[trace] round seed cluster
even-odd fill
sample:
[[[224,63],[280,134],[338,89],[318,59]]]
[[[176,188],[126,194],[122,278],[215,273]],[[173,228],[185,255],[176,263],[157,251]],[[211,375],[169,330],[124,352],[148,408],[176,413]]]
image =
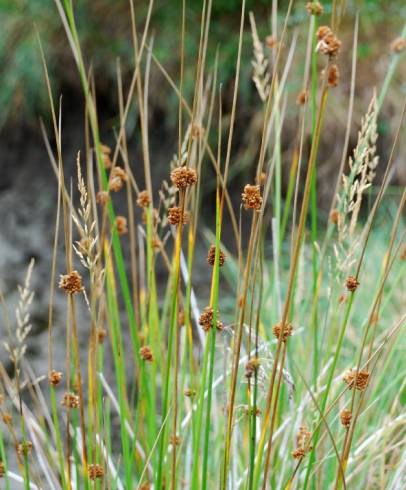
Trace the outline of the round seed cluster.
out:
[[[196,171],[192,168],[187,167],[183,166],[181,167],[176,167],[171,173],[171,180],[174,185],[179,189],[184,189],[195,184],[197,181],[197,175]]]
[[[248,184],[244,187],[244,191],[242,194],[242,198],[243,204],[245,209],[253,209],[258,211],[261,207],[262,203],[262,198],[260,192],[260,185],[252,185]]]
[[[320,26],[316,34],[318,41],[319,41],[317,45],[317,50],[324,54],[330,56],[328,57],[333,57],[337,55],[341,47],[341,42],[333,33],[330,27],[326,26]]]
[[[343,378],[344,382],[348,385],[350,389],[354,388],[360,391],[364,391],[368,384],[370,375],[367,370],[360,370],[357,374],[357,371],[353,369],[348,369],[345,374]]]
[[[215,259],[216,247],[212,244],[208,252],[207,261],[209,265],[214,266],[215,262]],[[224,264],[225,260],[225,255],[224,253],[221,249],[219,252],[219,265],[221,268]]]
[[[82,279],[79,273],[75,269],[68,274],[60,276],[59,287],[64,290],[68,294],[73,294],[83,292]]]
[[[283,324],[279,323],[275,325],[272,328],[275,338],[279,339],[281,335],[281,331],[282,333],[282,342],[286,342],[288,337],[292,335],[293,329],[293,328],[291,323],[285,323],[284,327],[283,328],[283,333],[282,330],[282,325]]]

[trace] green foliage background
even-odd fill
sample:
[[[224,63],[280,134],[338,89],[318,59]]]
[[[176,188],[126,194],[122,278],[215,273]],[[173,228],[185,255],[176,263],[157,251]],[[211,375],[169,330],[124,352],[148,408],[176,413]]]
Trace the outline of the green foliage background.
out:
[[[0,0],[0,102],[2,109],[0,113],[0,127],[7,121],[31,120],[39,114],[48,115],[48,110],[37,33],[43,45],[55,93],[60,93],[64,86],[79,88],[69,47],[53,0]],[[133,60],[129,14],[129,0],[76,0],[75,5],[79,32],[87,61],[92,63],[99,91],[105,95],[115,97],[116,61],[119,57],[124,75],[131,73]],[[219,70],[221,81],[225,83],[233,77],[236,48],[235,35],[238,30],[241,0],[214,0],[213,5],[209,54],[209,63],[213,62],[217,48],[220,47]],[[151,24],[154,37],[154,52],[162,63],[176,76],[179,45],[180,0],[155,0]],[[401,1],[357,0],[348,2],[349,12],[362,11],[362,19],[370,33],[370,42],[360,42],[360,55],[368,56],[374,41],[372,23],[385,22],[388,30],[395,36],[401,26],[401,12],[406,10]],[[186,70],[194,71],[202,0],[187,0],[187,17]],[[247,0],[247,11],[254,10],[260,34],[265,36],[269,31],[270,0]],[[137,24],[142,28],[146,16],[147,0],[135,0]],[[291,22],[298,25],[306,15],[304,2],[295,2]],[[247,94],[251,77],[242,76],[242,97]],[[186,88],[186,94],[193,89],[193,73],[186,73],[185,79],[189,84]],[[281,16],[288,3],[282,0],[279,5]],[[242,68],[249,74],[251,67],[247,62]],[[325,10],[328,14],[330,2],[324,2]],[[251,43],[247,42],[244,49],[251,50]],[[246,36],[251,37],[247,21]],[[171,105],[171,97],[165,94],[165,98]]]

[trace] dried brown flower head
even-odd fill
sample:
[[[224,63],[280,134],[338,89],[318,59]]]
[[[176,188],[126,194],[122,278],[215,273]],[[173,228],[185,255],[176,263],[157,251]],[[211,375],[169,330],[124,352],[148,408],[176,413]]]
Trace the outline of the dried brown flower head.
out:
[[[290,323],[285,323],[283,330],[282,337],[282,342],[286,342],[288,337],[292,335],[293,329],[292,324]],[[274,337],[278,339],[279,339],[281,334],[282,328],[282,327],[281,323],[277,323],[279,324],[274,325],[272,329]]]
[[[306,5],[306,9],[309,14],[309,15],[313,15],[318,16],[322,15],[322,14],[324,10],[323,6],[318,2],[317,1],[315,2],[308,2]]]
[[[107,335],[107,331],[106,330],[102,328],[98,328],[96,333],[97,337],[97,340],[99,344],[102,344],[104,341]]]
[[[399,38],[394,39],[391,44],[390,47],[391,52],[395,54],[398,54],[402,52],[406,49],[406,38],[401,37],[397,37]]]
[[[272,49],[276,47],[278,43],[276,37],[272,35],[268,35],[267,37],[266,35],[265,42],[266,46],[270,49]]]
[[[303,458],[306,454],[305,450],[302,448],[297,448],[293,450],[291,454],[292,454],[293,458],[298,459]]]
[[[253,406],[251,407],[246,406],[243,409],[245,415],[254,415],[257,417],[261,415],[261,409],[257,407],[254,408]]]
[[[213,245],[211,245],[209,250],[208,253],[207,260],[208,264],[214,266],[215,262],[215,257],[216,247]],[[219,253],[219,265],[221,268],[224,264],[225,260],[225,255],[224,253],[220,248]]]
[[[205,308],[204,309],[199,318],[199,324],[203,329],[206,333],[207,332],[212,328],[213,324],[214,313],[212,308],[209,306]],[[219,330],[223,330],[223,325],[221,321],[217,320],[217,323],[216,328]]]
[[[123,186],[123,182],[120,178],[116,177],[112,177],[114,178],[110,178],[109,185],[109,190],[113,192],[117,192],[121,190]]]
[[[49,378],[49,383],[54,386],[58,385],[61,381],[63,376],[62,372],[58,372],[58,371],[53,370],[49,373],[48,380]]]
[[[206,307],[201,314],[199,318],[199,325],[203,327],[204,331],[208,331],[212,327],[213,319],[213,309],[210,307]]]
[[[79,396],[73,393],[69,392],[65,393],[61,402],[61,405],[66,407],[67,408],[71,408],[75,409],[79,407],[80,403],[79,398]]]
[[[267,175],[266,172],[261,172],[260,177],[259,175],[259,179],[257,179],[259,185],[261,186],[265,184],[266,182]]]
[[[168,208],[168,222],[172,225],[179,225],[181,222],[183,226],[184,225],[189,221],[189,215],[185,210],[182,214],[182,208],[175,206],[176,207],[172,207]]]
[[[329,87],[333,88],[337,86],[339,82],[339,72],[338,68],[336,64],[333,64],[329,67],[327,77],[327,82]]]
[[[33,445],[31,441],[23,441],[23,442],[18,444],[16,450],[17,450],[17,454],[20,456],[30,455],[32,452]]]
[[[343,409],[340,413],[340,420],[342,425],[347,428],[350,426],[352,417],[352,413],[351,410],[345,409]]]
[[[123,186],[128,177],[124,169],[120,167],[116,166],[112,170],[110,174],[109,186],[109,190],[114,192],[118,192]]]
[[[151,348],[148,346],[143,346],[142,348],[141,346],[139,353],[141,358],[145,361],[152,362],[153,360],[153,354]]]
[[[150,490],[151,488],[151,484],[147,481],[148,482],[144,482],[139,488],[141,490]]]
[[[328,56],[332,57],[337,55],[341,47],[341,42],[333,33],[329,26],[320,26],[316,34],[317,38],[319,41],[317,45],[316,50]]]
[[[365,390],[368,384],[370,373],[366,370],[360,370],[357,375],[357,371],[353,369],[348,369],[345,373],[343,377],[344,382],[349,386],[349,389],[351,389],[355,386],[357,390],[361,391]]]
[[[11,425],[12,423],[12,415],[10,413],[6,412],[4,412],[2,416],[2,418],[3,422],[7,425]]]
[[[339,223],[340,217],[340,213],[337,209],[333,209],[330,213],[330,214],[329,218],[332,223],[337,225]]]
[[[170,444],[173,446],[177,445],[176,446],[180,445],[182,440],[181,437],[174,434],[173,434],[171,435],[170,436]]]
[[[3,462],[1,460],[0,462],[0,478],[5,476],[5,466]]]
[[[330,27],[328,26],[322,25],[324,26],[320,26],[317,31],[316,34],[317,39],[320,41],[325,38],[332,35],[333,33]]]
[[[196,183],[197,181],[197,175],[196,171],[192,168],[187,167],[183,166],[181,167],[176,167],[171,173],[171,180],[174,185],[179,189],[184,189]]]
[[[82,279],[79,273],[75,269],[69,273],[65,275],[60,275],[59,288],[63,289],[66,293],[71,294],[79,293],[83,291]]]
[[[245,209],[253,209],[258,211],[261,207],[262,203],[262,198],[260,192],[260,185],[252,185],[248,184],[244,187],[244,191],[242,194],[242,199]]]
[[[348,291],[353,292],[356,290],[360,283],[358,281],[354,276],[348,276],[347,280],[346,281],[346,287]]]
[[[96,195],[96,202],[101,205],[105,205],[108,202],[109,198],[109,193],[106,191],[99,191]]]
[[[104,476],[104,469],[101,465],[97,464],[89,464],[88,467],[88,475],[89,479],[93,481],[97,479],[102,479]]]
[[[193,398],[196,394],[196,390],[194,390],[190,388],[186,388],[184,391],[184,395],[187,397]]]
[[[301,426],[298,431],[296,438],[296,443],[297,447],[295,449],[292,453],[292,455],[295,459],[299,459],[304,457],[308,452],[312,450],[310,443],[311,439],[311,433],[306,426]]]
[[[144,208],[149,206],[151,202],[151,198],[147,190],[144,190],[139,193],[136,203],[137,202],[138,207]]]
[[[127,234],[128,233],[127,220],[124,216],[117,216],[115,221],[118,234],[121,235]]]
[[[245,367],[245,375],[247,378],[251,378],[258,370],[260,365],[260,362],[258,358],[254,357],[254,358],[249,359]]]
[[[296,100],[297,105],[301,105],[302,106],[306,104],[308,100],[309,96],[309,91],[307,90],[303,90],[299,92],[299,93]]]

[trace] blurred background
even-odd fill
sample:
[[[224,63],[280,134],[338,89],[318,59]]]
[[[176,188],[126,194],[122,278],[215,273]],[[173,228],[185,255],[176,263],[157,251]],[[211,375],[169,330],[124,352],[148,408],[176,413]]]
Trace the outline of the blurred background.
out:
[[[74,177],[76,154],[84,145],[84,103],[78,73],[54,0],[0,0],[0,220],[0,285],[7,299],[13,300],[17,284],[21,282],[30,257],[36,258],[34,334],[46,331],[49,272],[55,214],[57,185],[47,154],[40,128],[41,119],[52,140],[50,111],[39,47],[38,36],[42,43],[51,79],[54,100],[62,99],[62,136],[66,178]],[[341,156],[348,108],[353,34],[356,12],[360,13],[358,56],[354,110],[349,149],[355,146],[361,118],[366,111],[375,88],[379,91],[391,60],[390,43],[401,34],[406,17],[406,3],[402,0],[350,0],[340,34],[343,44],[339,61],[340,83],[331,96],[321,144],[317,179],[320,219],[326,219]],[[75,7],[79,34],[87,66],[92,68],[96,84],[98,109],[103,143],[113,145],[114,130],[118,125],[117,64],[119,60],[126,93],[134,67],[129,0],[76,0]],[[252,37],[247,15],[245,27],[239,96],[229,189],[238,203],[244,182],[251,181],[261,132],[263,105],[252,81]],[[168,165],[177,147],[177,97],[154,64],[151,68],[149,98],[149,124],[151,156],[157,187],[168,175]],[[218,80],[223,86],[223,129],[227,132],[234,80],[241,0],[214,0],[209,45],[208,71],[213,68],[217,49],[219,54]],[[286,177],[289,171],[293,145],[298,129],[298,109],[296,99],[302,83],[304,56],[309,21],[304,1],[295,1],[283,54],[285,60],[292,39],[297,39],[294,60],[288,77],[286,108],[282,140],[282,158]],[[156,57],[178,84],[179,78],[180,0],[156,0],[152,15],[149,41]],[[380,173],[387,161],[406,91],[406,62],[399,65],[379,117],[378,153],[381,160]],[[185,98],[190,102],[193,94],[202,0],[186,0]],[[135,106],[128,119],[127,134],[131,163],[143,189],[142,165],[137,114]],[[247,11],[253,11],[261,41],[271,34],[270,0],[247,0]],[[402,137],[395,159],[392,191],[395,195],[406,182],[406,140]],[[139,33],[144,25],[148,1],[134,0]],[[320,24],[329,24],[331,3],[323,1],[325,9]],[[288,1],[282,0],[279,7],[279,35]],[[214,189],[214,179],[207,178],[202,191],[209,194]],[[209,216],[212,209],[208,206],[202,210]],[[273,48],[265,48],[270,56]]]

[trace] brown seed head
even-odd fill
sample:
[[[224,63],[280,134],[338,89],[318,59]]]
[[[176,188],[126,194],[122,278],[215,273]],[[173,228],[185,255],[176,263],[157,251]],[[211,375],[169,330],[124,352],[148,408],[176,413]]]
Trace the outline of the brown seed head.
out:
[[[391,52],[395,54],[398,54],[402,52],[406,49],[406,38],[401,37],[397,37],[399,38],[394,39],[391,44],[390,47]]]
[[[303,458],[306,454],[305,450],[302,448],[295,448],[297,449],[293,450],[291,454],[292,454],[293,458],[298,459],[299,459]]]
[[[136,201],[138,206],[142,208],[148,207],[151,202],[151,198],[147,190],[144,190],[140,192]]]
[[[209,250],[208,253],[207,260],[208,264],[214,266],[215,262],[215,257],[216,247],[213,245],[211,245]],[[219,265],[221,268],[224,264],[225,260],[225,255],[223,251],[219,249]]]
[[[97,337],[97,340],[99,344],[105,343],[104,342],[104,341],[107,335],[107,331],[106,330],[102,328],[98,328],[96,333]]]
[[[282,338],[282,342],[286,342],[288,337],[292,335],[293,329],[293,328],[291,323],[286,323],[283,329]],[[281,323],[277,323],[279,324],[274,325],[272,329],[273,331],[273,335],[278,339],[280,338],[282,327]]]
[[[351,410],[345,409],[343,409],[340,413],[340,420],[342,425],[347,428],[350,426],[352,417],[352,413]]]
[[[49,374],[48,378],[51,385],[56,386],[61,382],[63,376],[62,372],[57,372],[59,371],[52,370]]]
[[[196,394],[196,390],[190,389],[191,388],[186,388],[184,391],[184,395],[187,397],[193,398]]]
[[[79,407],[80,403],[79,398],[79,396],[73,393],[69,392],[65,393],[61,402],[61,405],[66,407],[67,408],[71,408],[75,409]]]
[[[104,476],[104,469],[101,465],[97,464],[89,464],[88,467],[88,475],[89,479],[93,481],[97,479],[102,479]]]
[[[358,281],[354,276],[349,276],[346,281],[346,287],[348,291],[353,292],[356,290],[360,283]]]
[[[199,323],[202,327],[205,332],[207,332],[212,328],[213,324],[214,313],[212,308],[208,306],[204,309],[199,318]],[[222,322],[219,320],[217,320],[216,328],[218,331],[222,331],[224,327]]]
[[[63,289],[67,294],[73,294],[82,292],[84,288],[83,289],[82,283],[82,279],[79,273],[75,269],[68,274],[64,275],[60,275],[59,288]]]
[[[242,194],[242,199],[245,209],[253,209],[258,211],[261,207],[262,203],[262,198],[260,192],[260,185],[252,185],[248,184],[244,187],[244,191]]]
[[[268,48],[271,49],[275,48],[277,45],[277,41],[276,37],[272,35],[267,35],[265,39],[265,43]]]
[[[139,353],[141,358],[145,361],[152,362],[153,360],[153,356],[151,348],[148,346],[143,346],[142,348],[141,346]]]
[[[1,460],[0,462],[0,478],[3,477],[4,477],[5,473],[5,466],[3,462]]]
[[[2,416],[2,419],[5,424],[9,426],[10,425],[12,424],[12,415],[10,413],[6,412],[4,412]]]
[[[140,490],[149,490],[151,489],[151,485],[148,481],[146,482],[144,482],[140,487],[139,486]]]
[[[245,367],[245,375],[247,378],[251,378],[258,370],[260,366],[260,362],[258,358],[254,357],[254,358],[249,359]]]
[[[118,192],[123,187],[124,183],[127,179],[127,175],[124,169],[120,167],[116,166],[112,170],[110,174],[109,186],[109,190],[114,192]]]
[[[329,218],[332,223],[337,225],[339,223],[340,217],[340,213],[337,209],[333,209],[330,213],[330,214]]]
[[[243,408],[245,416],[246,415],[253,415],[257,416],[257,417],[261,415],[261,408],[260,410],[257,406],[254,410],[254,407],[249,407],[247,406]]]
[[[187,167],[183,166],[181,167],[176,167],[171,173],[171,179],[173,184],[179,189],[184,189],[196,183],[197,181],[197,176],[196,171],[192,168]]]
[[[170,443],[173,447],[175,445],[177,446],[181,444],[181,437],[174,434],[173,433],[170,437]]]
[[[30,455],[32,452],[33,445],[31,441],[23,441],[23,442],[18,444],[16,450],[17,450],[17,454],[20,456]]]
[[[120,178],[116,177],[111,177],[109,183],[109,190],[113,192],[117,192],[121,190],[123,186],[123,182]]]
[[[123,181],[127,181],[128,177],[126,172],[122,167],[116,166],[112,169],[110,176],[114,178],[119,178]]]
[[[317,2],[308,2],[306,5],[306,9],[310,16],[311,15],[319,16],[323,13],[324,9],[322,5],[319,2],[315,1]]]
[[[333,88],[337,86],[339,82],[339,72],[338,68],[336,64],[333,64],[329,67],[327,77],[327,82],[329,87]]]
[[[115,221],[116,223],[116,225],[117,231],[119,235],[123,235],[128,233],[127,220],[124,216],[117,216]]]
[[[345,373],[343,377],[344,382],[349,386],[349,389],[351,389],[355,386],[357,390],[361,391],[365,390],[368,385],[370,373],[366,370],[360,370],[357,375],[357,371],[353,369],[348,369]]]
[[[298,95],[296,101],[297,105],[301,105],[302,106],[306,104],[308,100],[309,96],[309,94],[308,90],[302,90]]]
[[[311,433],[305,424],[304,426],[299,427],[298,434],[297,432],[296,438],[297,446],[303,448],[307,450],[312,449],[308,446],[311,439]]]
[[[322,53],[331,57],[336,56],[341,48],[341,42],[333,33],[329,26],[320,26],[316,34],[317,38],[319,41],[316,49]]]
[[[108,202],[109,198],[109,193],[106,191],[99,191],[96,195],[96,202],[101,205],[105,205]]]
[[[181,222],[183,226],[184,225],[189,221],[189,215],[185,210],[182,215],[182,208],[176,206],[174,207],[168,208],[168,222],[172,225],[179,225]]]
[[[333,33],[330,27],[328,26],[322,25],[324,26],[320,26],[317,31],[316,34],[317,39],[320,41],[327,37],[332,35]]]

